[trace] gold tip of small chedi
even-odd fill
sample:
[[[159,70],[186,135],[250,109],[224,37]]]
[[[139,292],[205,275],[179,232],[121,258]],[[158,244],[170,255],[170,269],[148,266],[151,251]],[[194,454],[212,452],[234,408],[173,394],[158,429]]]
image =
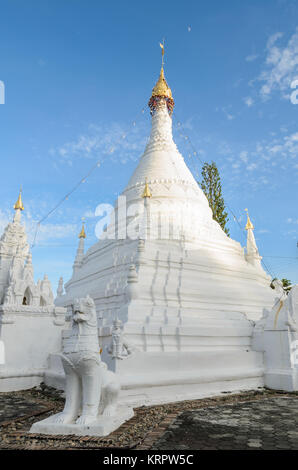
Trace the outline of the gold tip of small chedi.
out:
[[[142,198],[151,198],[152,196],[152,194],[149,187],[147,180],[147,177],[145,180],[145,186],[142,196]]]
[[[86,238],[85,227],[84,229],[84,224],[83,222],[81,232],[79,233],[78,238]]]
[[[14,208],[15,210],[19,210],[23,211],[24,209],[24,207],[22,201],[21,195],[22,189],[20,189],[19,195],[17,200],[15,204],[14,203]]]
[[[157,82],[152,91],[152,94],[148,104],[150,108],[152,115],[156,108],[162,99],[166,101],[168,110],[171,115],[174,107],[174,102],[171,90],[166,81],[164,74],[164,67],[163,69],[164,61],[164,44],[160,44],[162,51],[162,64],[160,73],[159,78]]]
[[[248,213],[248,209],[245,209],[245,210],[247,214],[247,221],[245,229],[247,230],[252,229],[254,229],[254,227],[251,221]]]

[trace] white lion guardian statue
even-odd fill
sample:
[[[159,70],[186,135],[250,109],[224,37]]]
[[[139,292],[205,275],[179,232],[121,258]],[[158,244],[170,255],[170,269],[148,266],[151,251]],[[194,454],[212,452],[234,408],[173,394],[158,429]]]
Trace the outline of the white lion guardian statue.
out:
[[[72,318],[72,328],[69,334],[63,338],[63,352],[61,356],[66,378],[66,399],[64,411],[55,416],[55,422],[62,424],[75,423],[81,425],[87,425],[95,421],[100,416],[112,416],[116,415],[117,400],[120,389],[120,385],[115,374],[107,369],[107,365],[101,361],[98,337],[97,321],[95,305],[93,299],[89,296],[74,300]]]

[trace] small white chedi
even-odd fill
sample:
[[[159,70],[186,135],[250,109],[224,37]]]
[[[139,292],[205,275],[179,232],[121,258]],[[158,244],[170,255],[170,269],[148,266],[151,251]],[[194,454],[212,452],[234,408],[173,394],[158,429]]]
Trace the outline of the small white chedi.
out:
[[[293,286],[288,294],[283,288],[281,281],[273,280],[274,291],[276,296],[273,308],[269,310],[265,309],[264,314],[260,321],[256,323],[253,336],[253,349],[264,352],[265,385],[272,389],[291,391],[298,391],[298,285]]]
[[[47,276],[35,283],[31,255],[24,226],[21,223],[21,213],[24,209],[21,192],[14,206],[15,212],[13,221],[8,224],[0,240],[0,331],[1,351],[0,380],[0,392],[24,389],[37,385],[43,380],[45,370],[47,369],[49,352],[60,351],[61,331],[65,321],[65,309],[54,305],[54,298],[50,282]]]
[[[55,304],[70,309],[74,298],[91,295],[95,302],[99,328],[99,341],[103,351],[102,355],[109,368],[118,374],[121,385],[120,402],[141,405],[196,398],[229,390],[251,389],[264,385],[263,353],[251,349],[251,340],[254,323],[262,317],[263,309],[272,307],[275,293],[270,287],[271,278],[264,272],[254,236],[252,224],[248,216],[246,250],[237,242],[228,237],[213,217],[207,199],[185,163],[173,140],[172,131],[172,114],[174,102],[171,90],[166,81],[162,65],[159,78],[153,90],[149,103],[152,119],[151,134],[143,155],[121,196],[127,198],[125,211],[119,198],[110,223],[100,240],[84,252],[85,233],[81,236],[71,278],[65,285],[65,293],[57,297]],[[45,378],[47,384],[60,388],[64,387],[65,376],[59,355],[51,354],[50,368]],[[115,325],[116,319],[122,323]]]
[[[72,328],[63,332],[63,352],[61,356],[66,378],[65,392],[66,396],[65,406],[63,411],[42,421],[34,423],[30,431],[32,433],[59,434],[94,435],[104,436],[116,429],[125,421],[133,416],[133,408],[125,407],[117,407],[118,396],[120,389],[120,384],[115,374],[107,369],[106,364],[101,361],[98,338],[97,319],[94,300],[89,295],[85,298],[75,299],[73,307],[72,322]]]

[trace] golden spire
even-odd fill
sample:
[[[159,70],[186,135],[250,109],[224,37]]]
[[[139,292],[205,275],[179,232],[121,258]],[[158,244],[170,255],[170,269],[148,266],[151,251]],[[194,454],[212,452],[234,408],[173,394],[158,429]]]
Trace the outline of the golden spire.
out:
[[[247,230],[252,229],[253,231],[254,227],[251,221],[248,213],[248,209],[245,209],[245,210],[247,213],[247,221],[245,229]]]
[[[19,210],[23,211],[24,210],[24,206],[23,205],[21,196],[22,190],[22,188],[20,188],[20,190],[18,198],[15,204],[14,203],[14,208],[15,210]]]
[[[84,225],[84,220],[82,223],[82,227],[81,231],[78,236],[78,238],[86,238],[85,228]]]
[[[164,75],[164,71],[162,66],[160,73],[159,78],[157,82],[152,91],[152,97],[157,96],[159,96],[168,98],[172,98],[172,94],[171,90],[166,81]]]
[[[151,198],[152,196],[152,194],[150,190],[149,186],[147,182],[147,178],[145,178],[145,186],[142,196],[142,198]]]
[[[158,96],[160,97],[164,97],[172,99],[172,92],[165,79],[163,65],[164,67],[164,40],[162,45],[160,42],[160,46],[162,50],[162,63],[159,78],[155,86],[152,91],[152,97]]]

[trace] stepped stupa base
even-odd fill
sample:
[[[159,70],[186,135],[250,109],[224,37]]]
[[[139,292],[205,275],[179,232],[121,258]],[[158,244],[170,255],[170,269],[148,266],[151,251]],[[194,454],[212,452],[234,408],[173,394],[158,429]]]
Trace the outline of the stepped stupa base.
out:
[[[264,381],[262,377],[255,377],[236,380],[225,380],[217,382],[209,383],[178,385],[159,387],[150,387],[143,389],[123,390],[120,396],[121,403],[135,408],[141,406],[151,406],[184,401],[201,399],[219,396],[228,393],[237,393],[250,390],[256,390],[264,387]]]
[[[108,367],[117,373],[121,384],[121,390],[119,400],[119,404],[133,407],[154,405],[186,400],[192,400],[210,396],[219,395],[224,392],[236,392],[242,390],[252,390],[264,386],[263,353],[248,350],[244,349],[210,351],[153,353],[140,352],[136,355],[123,360],[113,359]],[[63,369],[58,355],[51,355],[50,362],[52,367],[45,373],[45,383],[56,388],[64,389],[64,378]]]

